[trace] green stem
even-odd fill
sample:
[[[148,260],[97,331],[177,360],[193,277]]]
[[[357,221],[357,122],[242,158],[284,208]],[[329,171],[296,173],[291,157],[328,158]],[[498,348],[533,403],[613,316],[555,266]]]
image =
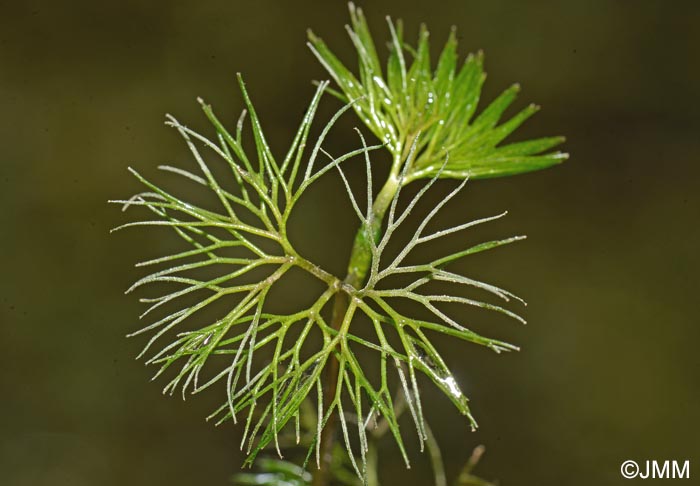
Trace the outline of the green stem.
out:
[[[447,486],[447,481],[441,451],[439,446],[431,430],[426,423],[427,443],[427,447],[433,471],[435,482],[435,486]]]
[[[358,231],[355,238],[349,261],[345,282],[358,289],[363,285],[372,260],[371,242],[370,237],[376,243],[381,235],[383,217],[399,187],[400,182],[398,177],[393,171],[389,176],[384,186],[375,199],[373,206],[373,217],[369,224],[363,224]]]
[[[368,224],[363,224],[359,229],[355,237],[348,265],[347,275],[344,282],[357,289],[362,288],[372,261],[371,238],[376,242],[381,235],[382,222],[384,216],[400,186],[400,181],[398,175],[398,164],[395,164],[386,182],[375,199],[372,207],[374,216]],[[312,486],[328,486],[330,479],[330,468],[337,425],[335,415],[331,414],[322,432],[320,439],[321,443],[320,468],[314,472]],[[332,403],[337,384],[338,370],[338,361],[333,356],[329,362],[326,371],[324,393],[324,403]],[[331,327],[339,330],[348,308],[348,294],[344,292],[337,292],[334,299],[331,322]]]
[[[373,440],[368,443],[367,460],[367,486],[380,486],[378,475],[378,455],[377,446]]]

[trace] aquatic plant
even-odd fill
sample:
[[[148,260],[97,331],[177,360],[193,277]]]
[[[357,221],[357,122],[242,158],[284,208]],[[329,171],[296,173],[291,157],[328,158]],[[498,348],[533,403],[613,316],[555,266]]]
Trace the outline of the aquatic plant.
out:
[[[511,87],[484,108],[478,109],[484,75],[481,52],[458,64],[456,35],[453,30],[434,68],[429,57],[428,29],[422,27],[415,48],[404,42],[402,23],[388,20],[391,41],[387,65],[383,70],[362,11],[351,4],[348,32],[359,56],[358,75],[343,65],[322,40],[309,31],[309,46],[336,83],[320,82],[286,154],[272,152],[242,77],[237,78],[246,107],[235,127],[227,129],[209,104],[199,101],[213,131],[211,136],[200,134],[169,115],[166,123],[181,135],[192,154],[195,169],[165,166],[159,168],[181,176],[199,189],[210,192],[216,205],[194,204],[131,170],[147,189],[126,200],[113,201],[126,207],[143,206],[152,216],[117,227],[166,226],[184,241],[184,250],[137,264],[155,270],[137,281],[128,291],[155,284],[166,293],[140,299],[149,305],[142,317],[158,316],[134,335],[150,335],[141,355],[158,368],[157,377],[174,368],[164,392],[197,393],[216,385],[222,387],[223,405],[210,416],[218,423],[230,420],[243,422],[241,446],[247,453],[246,464],[252,465],[262,450],[273,448],[280,456],[287,445],[279,438],[290,431],[307,452],[301,469],[289,463],[267,459],[258,465],[263,472],[238,475],[237,484],[326,484],[330,481],[376,483],[376,452],[371,441],[385,433],[392,436],[408,466],[409,458],[398,421],[404,409],[411,417],[419,443],[428,445],[438,484],[444,484],[439,450],[428,426],[417,375],[425,375],[476,428],[467,399],[432,339],[438,333],[499,352],[519,349],[511,344],[478,334],[464,324],[464,313],[450,315],[442,306],[451,304],[488,309],[525,323],[515,311],[485,300],[464,296],[464,289],[478,289],[506,303],[522,301],[509,291],[456,272],[451,268],[458,260],[521,240],[520,236],[488,241],[420,263],[406,263],[415,248],[504,217],[504,213],[430,231],[429,222],[474,179],[514,175],[547,167],[565,160],[566,154],[551,150],[564,140],[559,136],[505,144],[504,140],[538,109],[532,104],[504,122],[503,113],[515,99],[519,87]],[[289,236],[290,219],[303,195],[327,173],[341,178],[359,225],[345,276],[332,275],[299,252]],[[274,287],[294,268],[315,278],[322,287],[314,301],[286,314],[274,310]],[[339,117],[353,111],[379,142],[368,141],[358,129],[358,149],[334,156],[324,143]],[[420,200],[442,179],[452,179],[454,186],[436,206],[417,217]],[[327,92],[342,100],[343,106],[311,137],[319,105]],[[353,190],[343,167],[363,163],[366,183],[363,191]],[[376,152],[385,150],[392,156],[388,176],[382,184],[375,183]],[[411,235],[394,255],[387,249],[405,226],[411,226]],[[402,301],[417,304],[433,318],[420,318],[404,308]],[[378,371],[359,357],[358,350],[377,354]],[[249,117],[254,149],[244,147],[245,117]],[[422,186],[408,199],[402,189],[411,182]],[[431,292],[432,281],[449,285],[450,291]],[[370,324],[371,336],[356,332],[361,320]],[[313,461],[313,479],[303,470]]]

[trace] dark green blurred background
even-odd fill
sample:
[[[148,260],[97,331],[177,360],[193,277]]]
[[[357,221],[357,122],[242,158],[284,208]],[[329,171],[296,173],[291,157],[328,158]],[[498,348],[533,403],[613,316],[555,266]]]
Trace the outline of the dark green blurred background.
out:
[[[461,270],[516,291],[529,301],[526,328],[481,313],[468,318],[481,331],[522,345],[522,352],[500,357],[474,346],[442,341],[446,356],[471,398],[481,429],[474,434],[445,398],[425,387],[429,419],[444,448],[449,474],[453,474],[477,443],[488,447],[479,472],[508,486],[622,484],[618,466],[625,459],[691,459],[691,478],[700,474],[700,359],[698,353],[697,285],[700,202],[699,80],[700,3],[691,1],[512,1],[372,2],[364,5],[377,39],[386,38],[384,14],[403,18],[412,39],[420,22],[429,24],[435,49],[442,44],[452,24],[459,26],[461,54],[484,48],[489,77],[484,98],[490,99],[516,80],[524,86],[518,107],[534,100],[545,108],[524,127],[519,137],[565,134],[572,160],[557,168],[516,178],[474,182],[442,217],[445,224],[510,209],[510,215],[498,224],[468,233],[470,241],[527,232],[528,241],[466,262]],[[211,395],[186,401],[163,398],[141,363],[133,360],[144,341],[123,337],[137,328],[141,305],[122,291],[141,273],[132,262],[160,252],[164,234],[154,231],[107,232],[128,218],[105,200],[131,195],[139,187],[125,169],[130,164],[152,177],[159,163],[191,164],[177,133],[161,125],[167,111],[199,128],[205,126],[195,98],[202,95],[231,120],[242,104],[234,84],[234,72],[243,72],[270,139],[277,150],[286,146],[313,91],[310,81],[325,75],[304,44],[306,27],[311,27],[351,61],[351,47],[342,27],[349,18],[343,1],[265,1],[131,2],[1,2],[0,7],[0,249],[3,277],[0,281],[0,484],[14,486],[223,485],[242,462],[237,446],[241,430],[231,424],[217,429],[202,420],[221,397]],[[297,218],[299,247],[334,271],[342,272],[356,222],[337,182],[329,179],[305,204],[306,218]],[[431,484],[427,457],[414,454],[414,469],[405,471],[392,444],[382,448],[384,484]],[[358,146],[350,117],[336,131],[330,143],[335,150]]]

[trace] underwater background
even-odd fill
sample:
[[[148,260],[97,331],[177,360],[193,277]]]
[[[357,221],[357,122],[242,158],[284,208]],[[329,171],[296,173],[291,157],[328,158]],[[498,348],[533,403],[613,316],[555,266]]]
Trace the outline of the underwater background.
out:
[[[700,89],[700,3],[691,1],[472,1],[414,2],[382,0],[362,3],[381,54],[388,35],[384,15],[404,18],[407,39],[414,41],[421,21],[429,25],[434,56],[456,24],[462,56],[483,48],[488,76],[482,100],[490,100],[515,81],[523,88],[512,112],[532,101],[544,108],[520,129],[517,138],[565,134],[570,161],[548,170],[510,178],[475,181],[441,215],[445,224],[509,210],[508,218],[463,236],[468,243],[525,233],[528,240],[463,262],[464,273],[513,290],[528,301],[526,327],[487,313],[466,311],[463,319],[477,331],[518,344],[522,351],[499,356],[477,346],[442,339],[439,344],[470,400],[481,429],[474,433],[445,397],[430,385],[423,388],[426,416],[443,449],[449,478],[454,476],[476,445],[485,444],[486,453],[476,472],[505,486],[623,484],[618,468],[625,459],[691,460],[691,478],[700,466],[700,326],[697,318],[700,228]],[[188,399],[164,398],[137,356],[146,339],[124,337],[138,328],[142,305],[122,292],[143,273],[131,264],[169,248],[165,232],[132,230],[110,235],[108,230],[132,218],[105,201],[129,196],[141,188],[126,166],[153,177],[159,164],[193,164],[177,132],[162,125],[165,112],[196,128],[207,128],[195,97],[203,96],[232,124],[243,104],[235,83],[235,72],[242,72],[274,151],[285,150],[313,93],[312,80],[327,76],[304,43],[309,26],[354,67],[353,49],[342,26],[349,21],[345,1],[254,1],[2,2],[0,32],[0,484],[14,486],[225,485],[243,461],[238,448],[242,428],[229,423],[217,428],[203,420],[219,403],[222,394],[210,393]],[[337,274],[342,274],[357,223],[338,179],[331,178],[308,196],[295,235],[305,254]],[[406,429],[414,467],[407,471],[393,442],[383,441],[380,460],[384,484],[431,485],[431,468]],[[356,120],[348,115],[334,131],[329,144],[336,152],[357,147]],[[291,286],[285,296],[291,303],[306,296],[303,286]],[[431,193],[438,202],[452,186],[447,182]],[[328,96],[323,109],[326,117],[340,105]],[[349,174],[359,180],[361,164]]]

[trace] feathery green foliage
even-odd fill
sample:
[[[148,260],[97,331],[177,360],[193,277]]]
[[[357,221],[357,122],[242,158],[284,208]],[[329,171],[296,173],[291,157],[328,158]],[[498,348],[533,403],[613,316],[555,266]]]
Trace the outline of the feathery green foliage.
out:
[[[420,441],[425,440],[425,426],[416,375],[420,371],[429,377],[475,425],[465,397],[430,338],[430,333],[440,333],[489,347],[495,351],[513,350],[514,346],[473,333],[438,308],[446,302],[491,309],[521,319],[499,306],[454,295],[422,294],[419,289],[432,280],[479,288],[505,300],[513,297],[508,291],[450,272],[446,267],[457,259],[520,239],[513,238],[481,244],[421,265],[404,265],[405,258],[415,247],[503,216],[485,218],[431,233],[424,230],[436,213],[466,185],[462,182],[426,216],[400,254],[385,262],[385,249],[397,229],[440,175],[439,171],[398,214],[396,210],[401,191],[397,190],[391,200],[386,230],[381,240],[371,245],[370,277],[362,289],[349,286],[299,255],[287,237],[286,226],[294,206],[306,189],[328,171],[336,169],[344,181],[355,212],[364,226],[374,218],[372,201],[373,187],[370,152],[380,146],[367,146],[327,161],[316,170],[316,158],[325,151],[320,147],[333,122],[352,105],[344,106],[325,127],[308,155],[305,141],[325,84],[320,85],[289,151],[280,164],[270,151],[242,81],[241,88],[251,116],[257,156],[257,167],[242,147],[240,129],[234,137],[222,126],[208,105],[202,105],[216,132],[217,144],[169,117],[168,124],[176,128],[188,144],[201,174],[163,166],[214,192],[220,204],[219,211],[205,209],[178,198],[132,171],[149,190],[119,204],[147,207],[156,218],[128,223],[121,227],[151,225],[171,227],[191,247],[179,253],[145,262],[139,266],[166,266],[135,282],[130,291],[147,284],[168,282],[178,288],[159,297],[142,299],[150,305],[143,316],[179,300],[183,305],[134,334],[153,333],[142,354],[152,353],[148,363],[160,366],[157,376],[176,364],[180,367],[164,391],[198,392],[222,381],[228,401],[211,416],[222,420],[244,417],[245,427],[242,445],[253,459],[265,447],[278,444],[278,435],[289,422],[298,420],[301,402],[313,396],[318,412],[317,431],[309,451],[318,446],[318,436],[331,414],[338,414],[347,450],[359,449],[360,461],[349,454],[358,475],[364,475],[364,456],[367,447],[366,426],[376,415],[384,417],[408,464],[401,432],[395,414],[388,376],[391,367],[398,374]],[[270,314],[266,308],[268,292],[292,266],[303,269],[327,286],[312,305],[291,314]],[[367,173],[366,208],[362,210],[341,169],[342,162],[363,154]],[[230,168],[240,193],[227,192],[214,177],[199,147],[205,147]],[[323,404],[322,372],[332,356],[339,360],[337,387],[332,402]],[[350,301],[338,330],[327,324],[327,304],[336,293],[344,293]],[[360,346],[380,354],[381,368],[378,383],[373,382],[353,349]],[[212,322],[201,322],[198,317],[206,307],[227,296],[241,296],[228,312]],[[417,320],[398,311],[394,303],[401,299],[420,303],[435,316],[435,321]],[[354,334],[352,324],[360,313],[372,322],[377,339],[371,341]],[[400,274],[415,274],[415,281],[406,287],[383,289],[379,283]],[[228,356],[228,364],[203,380],[203,368],[214,356]],[[194,270],[215,266],[221,274],[206,280],[187,275]],[[323,343],[318,349],[304,350],[306,339],[312,331],[319,332]],[[355,434],[359,445],[353,446],[347,412],[358,417]],[[243,278],[252,271],[263,267],[270,270],[255,283]],[[245,250],[246,256],[232,258],[221,255],[230,246]],[[253,358],[264,349],[271,350],[271,361],[261,365]],[[263,250],[254,239],[268,240],[277,246],[276,254]],[[159,351],[152,351],[158,339],[171,336]],[[390,345],[389,331],[397,335],[401,347]],[[286,339],[292,328],[298,329],[294,340]],[[257,220],[253,223],[241,216],[244,211]],[[181,330],[188,321],[194,329]],[[186,298],[197,294],[196,303]]]
[[[568,156],[563,152],[547,152],[564,141],[564,137],[549,137],[501,145],[502,141],[540,108],[531,104],[505,122],[498,124],[504,112],[516,98],[519,88],[517,84],[510,87],[477,115],[477,107],[485,77],[482,52],[469,56],[459,69],[458,62],[456,31],[452,31],[434,69],[431,65],[428,30],[422,25],[416,48],[404,43],[402,21],[394,23],[387,17],[391,37],[389,59],[384,73],[362,9],[350,5],[351,25],[346,28],[358,55],[359,76],[355,76],[333,53],[321,39],[309,31],[309,46],[339,86],[341,92],[334,92],[341,100],[359,100],[353,107],[362,121],[386,146],[391,153],[397,168],[407,157],[408,151],[416,142],[416,156],[406,175],[405,182],[431,177],[439,171],[449,154],[449,161],[441,172],[441,176],[461,179],[506,176],[542,169],[561,162]]]
[[[385,82],[363,14],[351,6],[352,28],[348,30],[360,56],[360,81],[341,65],[321,40],[310,34],[312,48],[343,91],[332,91],[326,82],[320,83],[287,153],[281,160],[272,153],[242,79],[238,78],[246,108],[233,132],[224,127],[210,106],[199,100],[214,132],[210,139],[168,116],[167,124],[179,132],[192,154],[195,170],[162,165],[214,197],[216,208],[193,204],[132,171],[148,190],[120,203],[125,208],[142,205],[153,217],[118,227],[161,226],[170,228],[186,243],[183,251],[137,264],[158,269],[137,281],[128,291],[148,285],[171,286],[163,295],[140,299],[149,305],[141,317],[152,316],[154,321],[132,335],[151,334],[141,355],[158,368],[157,377],[169,370],[172,374],[163,392],[197,393],[216,384],[223,387],[226,400],[209,418],[244,422],[242,446],[250,466],[262,450],[273,447],[281,457],[285,446],[279,438],[290,431],[307,450],[305,466],[313,455],[320,466],[322,430],[338,421],[350,466],[359,478],[368,478],[369,431],[378,423],[392,435],[408,466],[393,381],[398,383],[401,400],[411,417],[421,446],[432,441],[423,410],[417,375],[424,374],[476,428],[467,399],[432,340],[436,333],[484,346],[496,352],[517,350],[513,345],[476,334],[443,307],[457,305],[487,309],[524,322],[519,315],[496,304],[463,296],[463,289],[477,289],[504,301],[521,300],[506,290],[456,273],[449,266],[463,258],[520,240],[516,237],[486,242],[422,263],[405,263],[415,248],[500,218],[505,213],[430,232],[428,224],[464,188],[468,178],[510,175],[546,167],[564,159],[562,152],[542,154],[563,140],[557,137],[499,146],[500,142],[535,111],[531,107],[498,126],[499,117],[514,98],[515,89],[508,90],[473,120],[483,78],[481,56],[470,56],[457,74],[454,32],[432,74],[425,28],[415,52],[403,43],[401,25],[389,22],[393,42]],[[289,239],[287,227],[296,205],[307,189],[329,172],[338,172],[360,225],[345,279],[334,276],[301,255]],[[308,273],[323,285],[314,302],[288,313],[275,312],[270,296],[286,274],[296,268]],[[333,158],[322,146],[337,119],[352,108],[383,144],[369,146],[358,129],[360,148]],[[408,218],[440,178],[460,179],[446,197],[421,218]],[[347,101],[310,141],[311,127],[324,92],[330,92]],[[389,177],[375,196],[371,153],[386,146],[394,157]],[[358,196],[345,176],[343,165],[358,158],[365,165],[366,189]],[[304,484],[309,478],[277,462],[269,464],[280,483]],[[403,226],[415,219],[419,222],[396,255],[387,250]],[[246,113],[250,118],[255,150],[243,148],[243,132]],[[431,318],[426,321],[403,310],[402,301],[419,305]],[[402,187],[418,179],[426,180],[418,192],[405,202]],[[358,358],[358,351],[376,353],[379,369],[374,371]],[[304,407],[317,411],[311,425],[301,417]],[[369,323],[372,337],[357,331],[359,321]],[[439,282],[450,291],[430,291],[430,282]],[[414,63],[407,67],[403,52],[413,52]],[[259,484],[260,475],[245,476],[247,484]],[[228,171],[227,180],[221,180],[222,167]]]

